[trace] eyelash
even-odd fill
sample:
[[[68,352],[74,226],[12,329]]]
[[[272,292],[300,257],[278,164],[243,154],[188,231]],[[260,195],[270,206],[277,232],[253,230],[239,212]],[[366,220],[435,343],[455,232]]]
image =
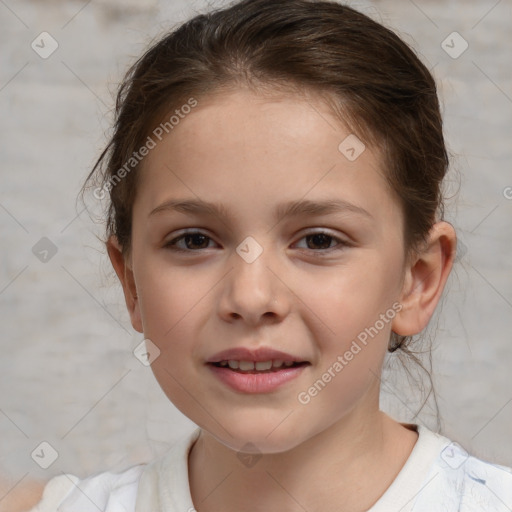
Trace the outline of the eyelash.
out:
[[[329,247],[326,249],[302,249],[316,252],[318,256],[323,256],[333,251],[340,250],[351,245],[347,242],[334,236],[325,231],[317,231],[319,232],[308,233],[302,236],[299,240],[300,240],[317,235],[324,235],[333,241],[338,242],[337,246]],[[177,252],[184,253],[199,252],[203,249],[186,249],[178,248],[176,244],[186,237],[191,237],[196,235],[200,235],[211,241],[212,238],[200,231],[189,231],[171,240],[164,245],[164,248]]]

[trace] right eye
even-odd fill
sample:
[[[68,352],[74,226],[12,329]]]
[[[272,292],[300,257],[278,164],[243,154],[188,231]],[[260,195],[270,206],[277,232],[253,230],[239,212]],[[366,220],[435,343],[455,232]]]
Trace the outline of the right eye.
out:
[[[208,242],[213,240],[209,237],[200,231],[191,231],[183,234],[171,240],[164,245],[164,248],[180,252],[197,252],[208,247]],[[179,245],[182,241],[183,242],[180,247]]]

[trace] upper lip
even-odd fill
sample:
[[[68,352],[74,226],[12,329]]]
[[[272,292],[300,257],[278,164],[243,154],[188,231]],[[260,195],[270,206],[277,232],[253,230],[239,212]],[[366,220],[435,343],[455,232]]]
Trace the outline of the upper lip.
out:
[[[247,361],[259,362],[273,360],[281,360],[285,362],[307,362],[303,358],[270,348],[271,347],[262,347],[255,349],[251,349],[243,347],[238,347],[236,348],[228,349],[217,353],[208,359],[206,363],[215,363],[228,360]]]

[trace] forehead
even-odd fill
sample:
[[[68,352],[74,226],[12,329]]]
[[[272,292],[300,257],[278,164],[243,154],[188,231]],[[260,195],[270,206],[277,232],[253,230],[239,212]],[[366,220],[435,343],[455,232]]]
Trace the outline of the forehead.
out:
[[[243,88],[225,92],[218,92],[200,99],[197,108],[171,131],[180,137],[180,144],[194,145],[199,139],[203,145],[195,147],[196,153],[207,147],[214,149],[222,143],[226,150],[263,152],[267,154],[271,151],[276,158],[291,145],[296,151],[298,145],[303,148],[314,148],[320,153],[328,148],[336,150],[340,136],[351,132],[340,119],[335,116],[332,108],[318,95],[293,92],[258,92]]]
[[[159,141],[143,162],[137,195],[142,194],[148,207],[166,199],[174,192],[222,201],[229,197],[234,201],[259,203],[269,201],[275,195],[293,200],[301,196],[339,191],[369,205],[387,198],[388,202],[392,199],[385,177],[380,153],[353,135],[322,98],[289,93],[261,94],[245,89],[241,89],[198,99],[198,105]]]

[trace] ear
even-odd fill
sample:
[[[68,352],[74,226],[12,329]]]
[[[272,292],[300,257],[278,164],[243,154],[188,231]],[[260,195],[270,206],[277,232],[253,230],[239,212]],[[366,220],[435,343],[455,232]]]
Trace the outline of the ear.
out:
[[[137,331],[143,334],[143,330],[140,312],[139,301],[136,288],[133,272],[131,268],[131,262],[126,260],[123,254],[120,244],[115,236],[111,236],[106,243],[107,250],[110,260],[119,279],[122,285],[127,307],[133,328]]]
[[[447,222],[443,221],[434,224],[429,233],[427,242],[423,247],[420,253],[415,256],[406,272],[400,299],[402,308],[393,320],[392,329],[396,334],[403,336],[411,336],[420,332],[426,327],[439,301],[454,261],[456,242],[456,235],[453,226]]]

